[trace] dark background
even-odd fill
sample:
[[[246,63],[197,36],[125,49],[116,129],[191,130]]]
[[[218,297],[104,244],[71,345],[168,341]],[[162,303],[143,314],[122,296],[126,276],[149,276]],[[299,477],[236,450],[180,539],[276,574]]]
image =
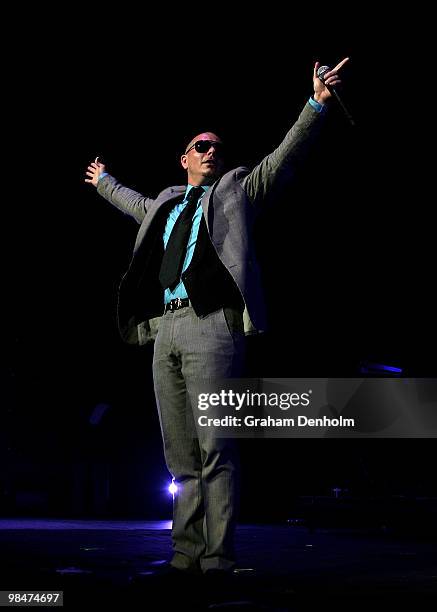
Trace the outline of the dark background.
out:
[[[357,376],[363,359],[401,367],[405,376],[436,376],[435,263],[431,155],[433,109],[430,103],[426,16],[393,14],[389,17],[357,11],[345,24],[336,12],[295,17],[270,11],[240,21],[214,6],[208,14],[188,12],[157,17],[90,7],[84,15],[27,13],[26,27],[9,24],[16,36],[10,50],[17,61],[10,71],[4,129],[12,134],[6,148],[13,166],[5,179],[12,191],[4,208],[3,243],[5,250],[3,339],[0,510],[4,515],[20,514],[134,516],[157,518],[171,513],[151,380],[151,349],[124,346],[117,334],[115,314],[117,284],[128,264],[137,229],[136,223],[108,205],[83,179],[86,166],[99,154],[119,181],[153,198],[164,187],[185,182],[178,156],[192,136],[206,129],[221,135],[229,151],[228,165],[253,165],[278,145],[311,94],[313,61],[334,65],[347,54],[351,59],[343,72],[343,96],[357,123],[353,130],[333,103],[322,142],[275,207],[261,216],[255,233],[270,318],[270,332],[249,342],[249,374],[262,377]],[[242,519],[269,520],[287,517],[298,495],[330,495],[337,486],[356,496],[434,495],[433,440],[330,440],[242,440]],[[105,405],[103,415],[96,425],[89,423],[98,405]]]

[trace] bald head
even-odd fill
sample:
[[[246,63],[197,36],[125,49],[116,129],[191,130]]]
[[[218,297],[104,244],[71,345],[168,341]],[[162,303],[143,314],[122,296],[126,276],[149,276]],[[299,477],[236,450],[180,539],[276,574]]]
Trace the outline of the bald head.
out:
[[[222,143],[221,139],[215,134],[211,132],[203,132],[194,137],[188,144],[185,149],[185,153],[186,152],[199,140],[207,140],[214,141]]]
[[[210,185],[221,176],[224,167],[223,160],[223,144],[220,138],[215,134],[211,132],[203,132],[194,137],[189,143],[181,157],[181,165],[187,171],[188,179],[188,183],[194,186],[205,185]]]

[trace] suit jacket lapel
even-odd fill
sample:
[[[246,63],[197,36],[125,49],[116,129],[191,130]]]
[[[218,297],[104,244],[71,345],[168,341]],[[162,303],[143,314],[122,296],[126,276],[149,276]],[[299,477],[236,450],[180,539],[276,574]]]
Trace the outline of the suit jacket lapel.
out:
[[[158,213],[163,212],[162,207],[165,207],[168,211],[182,198],[186,188],[181,186],[171,188],[168,192],[157,198],[149,210],[144,219],[138,232],[134,249],[134,253],[137,251],[142,242],[144,237],[154,221]]]

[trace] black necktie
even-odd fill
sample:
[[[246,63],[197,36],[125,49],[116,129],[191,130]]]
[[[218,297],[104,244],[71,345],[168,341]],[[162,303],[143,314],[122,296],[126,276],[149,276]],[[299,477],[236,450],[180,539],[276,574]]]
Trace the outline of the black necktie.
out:
[[[169,288],[173,290],[175,286],[179,283],[187,248],[188,241],[192,225],[192,218],[194,213],[200,196],[204,190],[200,187],[192,187],[187,196],[187,203],[184,210],[180,214],[174,226],[166,246],[160,270],[159,277],[160,282],[164,289]]]

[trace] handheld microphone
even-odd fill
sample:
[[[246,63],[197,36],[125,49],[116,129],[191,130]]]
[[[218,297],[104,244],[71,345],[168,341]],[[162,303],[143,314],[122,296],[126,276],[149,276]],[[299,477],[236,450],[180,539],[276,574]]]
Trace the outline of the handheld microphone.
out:
[[[341,99],[337,91],[332,85],[326,84],[326,86],[332,93],[337,100],[345,115],[352,126],[355,126],[355,122],[350,113]],[[329,66],[320,66],[317,71],[317,76],[324,84],[324,75],[331,70]]]

